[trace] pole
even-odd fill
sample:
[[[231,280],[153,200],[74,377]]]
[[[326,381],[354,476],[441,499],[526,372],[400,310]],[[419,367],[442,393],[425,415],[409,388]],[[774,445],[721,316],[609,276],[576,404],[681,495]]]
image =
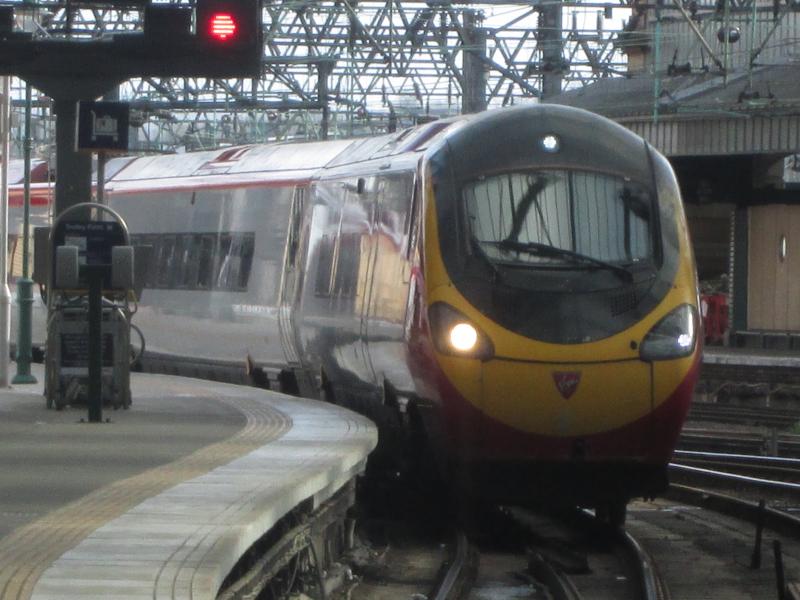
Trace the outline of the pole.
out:
[[[55,103],[56,119],[56,129],[57,161],[56,170],[57,176],[55,188],[55,213],[56,217],[69,207],[79,203],[87,202],[91,197],[91,155],[76,152],[77,99],[56,99]]]
[[[105,168],[107,157],[105,151],[100,151],[97,155],[97,166],[96,201],[100,204],[105,204],[105,194],[104,190],[105,182]]]
[[[2,97],[0,101],[0,152],[2,152],[2,172],[0,184],[0,272],[2,279],[0,286],[0,388],[5,388],[9,386],[9,372],[10,360],[9,349],[10,327],[10,290],[8,284],[8,166],[10,147],[10,78],[5,76],[2,80]]]
[[[561,93],[563,78],[562,65],[563,59],[562,55],[563,49],[563,30],[562,1],[557,1],[550,3],[543,3],[539,18],[539,36],[542,55],[542,72],[541,95],[543,101],[548,100]]]
[[[89,310],[88,319],[89,323],[88,372],[88,418],[90,423],[102,423],[102,373],[103,351],[102,328],[102,294],[103,276],[101,272],[94,271],[91,267],[87,267],[89,284]]]
[[[318,89],[318,100],[322,105],[321,140],[327,140],[329,136],[330,108],[329,105],[329,83],[328,79],[332,70],[332,64],[321,62],[317,64],[318,81],[317,85]]]
[[[16,374],[12,380],[12,384],[32,384],[37,383],[36,377],[31,374],[32,347],[32,328],[33,282],[29,276],[29,246],[30,224],[30,180],[32,139],[31,132],[31,115],[32,109],[31,86],[26,83],[25,96],[24,187],[23,225],[22,238],[23,245],[22,250],[22,276],[17,282],[17,301],[19,312],[18,329],[17,333]]]
[[[486,72],[485,65],[482,59],[486,57],[487,53],[486,47],[487,41],[486,31],[480,27],[480,21],[476,11],[465,11],[463,17],[464,24],[463,31],[464,38],[462,42],[464,51],[462,72],[464,81],[462,103],[462,114],[481,112],[487,110],[486,87]]]
[[[654,125],[658,123],[658,108],[661,90],[660,85],[661,82],[659,72],[660,67],[661,33],[661,14],[660,5],[657,5],[655,12],[656,19],[655,30],[655,41],[653,76],[654,80],[653,97],[653,121]]]

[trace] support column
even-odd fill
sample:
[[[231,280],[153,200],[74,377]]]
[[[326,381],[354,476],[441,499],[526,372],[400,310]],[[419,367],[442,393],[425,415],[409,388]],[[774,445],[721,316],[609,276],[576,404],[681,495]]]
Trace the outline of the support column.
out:
[[[333,67],[332,63],[324,62],[317,63],[318,79],[317,88],[318,100],[322,105],[321,136],[322,140],[328,140],[330,113],[329,104],[329,92],[328,79]]]
[[[486,67],[483,59],[487,53],[487,40],[486,31],[480,27],[479,17],[475,11],[465,11],[463,15],[464,22],[463,59],[463,83],[462,114],[475,113],[487,110],[486,83]]]
[[[541,64],[542,80],[542,100],[546,100],[561,93],[563,76],[562,37],[563,24],[562,19],[562,3],[558,1],[542,3],[539,15],[539,42],[541,49],[542,60]]]
[[[31,85],[26,83],[25,102],[24,161],[24,174],[25,172],[23,207],[22,254],[23,263],[21,276],[17,281],[17,293],[18,315],[17,327],[16,374],[12,380],[12,384],[32,384],[37,383],[37,379],[31,372],[32,350],[32,329],[33,283],[29,276],[30,201],[32,136],[31,129],[32,95]]]
[[[0,77],[0,153],[2,157],[2,166],[0,172],[0,271],[2,278],[0,285],[0,388],[7,388],[9,384],[10,348],[10,310],[11,296],[8,284],[8,167],[10,148],[10,130],[11,82],[10,77]]]
[[[80,154],[76,152],[76,137],[77,103],[76,99],[66,100],[55,100],[57,161],[56,168],[55,201],[55,213],[56,217],[69,207],[79,203],[91,201],[91,156],[87,154]]]
[[[748,207],[744,205],[737,205],[734,215],[733,236],[731,243],[731,277],[729,281],[729,292],[731,294],[730,319],[732,333],[747,330],[747,316],[748,308],[747,304],[748,286],[748,263],[749,243],[748,238],[749,218]]]

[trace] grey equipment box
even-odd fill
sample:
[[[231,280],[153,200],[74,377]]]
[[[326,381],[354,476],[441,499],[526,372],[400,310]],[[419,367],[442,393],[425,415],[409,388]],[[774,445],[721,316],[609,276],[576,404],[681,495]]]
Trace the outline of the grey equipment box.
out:
[[[88,304],[81,298],[63,304],[51,320],[48,328],[47,369],[48,378],[46,392],[48,408],[60,409],[68,405],[86,405],[88,393]],[[130,327],[124,311],[112,303],[104,300],[101,329],[102,335],[102,404],[115,408],[127,408],[131,405],[130,382]]]

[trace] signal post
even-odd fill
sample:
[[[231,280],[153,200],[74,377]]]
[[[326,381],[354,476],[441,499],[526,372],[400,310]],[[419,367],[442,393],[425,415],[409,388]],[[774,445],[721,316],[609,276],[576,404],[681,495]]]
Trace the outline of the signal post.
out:
[[[92,187],[91,156],[77,151],[77,107],[79,101],[94,100],[124,81],[134,77],[258,77],[261,73],[263,50],[263,34],[261,0],[197,0],[191,5],[153,4],[148,0],[86,0],[66,6],[65,10],[74,12],[99,7],[140,11],[142,27],[138,30],[90,40],[41,37],[17,28],[16,13],[29,14],[38,9],[17,2],[5,4],[0,0],[0,74],[19,77],[52,98],[55,104],[57,156],[56,160],[55,209],[56,218],[69,208],[90,200]],[[8,328],[0,313],[0,335],[8,348]],[[7,369],[0,364],[0,387],[8,386]]]
[[[140,11],[143,23],[140,31],[123,33],[93,40],[67,40],[34,37],[33,33],[15,30],[15,12],[32,10],[19,3],[5,5],[0,1],[0,75],[16,75],[54,99],[56,112],[57,147],[56,214],[75,204],[87,201],[91,194],[91,159],[75,152],[76,105],[79,100],[94,100],[122,82],[133,77],[211,77],[215,78],[260,76],[263,42],[261,0],[197,0],[193,6],[152,4],[147,0],[84,0],[80,6],[66,9],[76,11],[95,6],[102,6]]]

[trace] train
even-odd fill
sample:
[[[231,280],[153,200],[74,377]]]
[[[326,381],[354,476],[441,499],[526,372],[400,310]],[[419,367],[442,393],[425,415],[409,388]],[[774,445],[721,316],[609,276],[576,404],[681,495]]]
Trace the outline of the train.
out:
[[[397,132],[363,139],[239,146],[184,154],[141,157],[127,162],[106,184],[106,202],[126,220],[133,245],[148,249],[146,277],[134,323],[144,334],[150,368],[192,374],[227,368],[273,389],[338,403],[370,416],[379,426],[383,446],[406,443],[454,489],[504,502],[544,502],[592,507],[611,521],[621,522],[630,499],[658,495],[668,484],[667,467],[689,407],[699,370],[700,346],[697,277],[678,183],[666,158],[639,137],[614,122],[581,109],[536,103],[430,122]]]

